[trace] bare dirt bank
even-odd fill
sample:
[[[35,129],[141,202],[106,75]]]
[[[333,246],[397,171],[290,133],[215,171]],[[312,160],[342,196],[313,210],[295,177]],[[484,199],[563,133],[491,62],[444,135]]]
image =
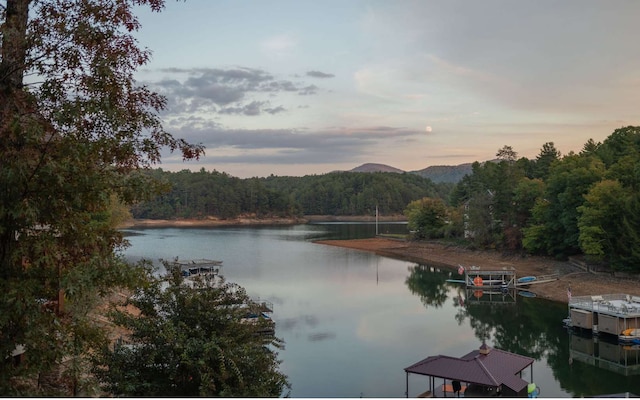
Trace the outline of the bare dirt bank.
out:
[[[487,269],[507,267],[515,267],[517,277],[556,274],[560,276],[556,281],[531,285],[528,289],[539,297],[561,302],[567,302],[567,289],[570,285],[573,296],[592,295],[615,293],[631,294],[640,296],[640,282],[636,280],[616,278],[608,274],[596,274],[587,272],[567,262],[558,261],[550,258],[538,257],[507,256],[497,252],[487,251],[474,251],[457,247],[428,242],[414,242],[381,238],[370,239],[338,240],[317,241],[316,243],[343,247],[373,252],[383,256],[456,269],[460,265],[467,267],[473,265]]]
[[[210,217],[201,219],[173,219],[169,220],[163,219],[136,219],[127,221],[119,226],[120,229],[135,228],[165,228],[176,227],[180,228],[193,227],[240,226],[265,225],[292,225],[308,222],[303,218],[266,218],[244,217],[229,219],[224,219]]]
[[[376,216],[338,216],[316,215],[307,215],[303,217],[280,218],[276,217],[263,217],[259,218],[253,215],[248,215],[235,218],[224,219],[213,217],[209,217],[198,219],[135,219],[129,220],[119,226],[120,229],[133,228],[156,228],[179,227],[206,227],[231,226],[272,225],[287,225],[302,224],[312,222],[376,222]],[[406,221],[405,217],[401,215],[379,216],[379,222],[387,222]]]

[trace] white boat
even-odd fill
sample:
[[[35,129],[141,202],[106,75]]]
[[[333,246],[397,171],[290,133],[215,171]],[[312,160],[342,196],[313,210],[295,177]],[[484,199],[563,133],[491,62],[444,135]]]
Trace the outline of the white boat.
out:
[[[635,340],[640,340],[640,328],[630,328],[628,329],[624,329],[618,337],[620,341],[625,342],[631,342]]]
[[[537,278],[534,276],[527,276],[519,278],[517,280],[518,283],[529,283],[535,281]]]

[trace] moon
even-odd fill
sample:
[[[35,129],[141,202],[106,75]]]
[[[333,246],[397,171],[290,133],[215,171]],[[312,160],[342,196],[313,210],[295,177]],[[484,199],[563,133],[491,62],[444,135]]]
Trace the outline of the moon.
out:
[[[432,132],[432,127],[430,126],[426,126],[425,131],[428,133]]]

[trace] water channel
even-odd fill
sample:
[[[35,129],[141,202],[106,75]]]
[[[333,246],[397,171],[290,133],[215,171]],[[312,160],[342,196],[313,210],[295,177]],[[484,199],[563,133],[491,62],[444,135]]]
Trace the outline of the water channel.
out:
[[[522,378],[536,383],[541,389],[541,397],[584,397],[617,393],[640,393],[640,350],[570,334],[560,325],[567,312],[566,305],[510,293],[490,298],[473,296],[458,284],[445,282],[450,277],[456,278],[456,272],[379,256],[366,252],[312,243],[316,239],[355,238],[375,236],[375,224],[326,223],[278,227],[174,228],[126,230],[131,246],[124,254],[131,262],[143,258],[155,261],[161,260],[206,258],[223,260],[222,272],[227,280],[242,285],[250,295],[273,303],[276,335],[285,341],[286,349],[280,352],[281,368],[289,377],[292,397],[405,397],[406,383],[404,368],[428,356],[441,354],[459,357],[479,347],[484,339],[489,346],[535,358],[532,372],[527,367]],[[414,397],[428,388],[427,377],[409,375],[409,397]],[[406,224],[384,224],[378,226],[379,233],[406,233]]]

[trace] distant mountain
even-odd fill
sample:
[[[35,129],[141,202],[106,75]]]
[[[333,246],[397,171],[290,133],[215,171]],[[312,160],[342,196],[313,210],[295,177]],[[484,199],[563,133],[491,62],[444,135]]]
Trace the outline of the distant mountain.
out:
[[[405,171],[387,165],[381,164],[371,163],[367,163],[346,172],[385,172],[400,173],[404,173]]]
[[[419,170],[409,172],[429,179],[436,183],[444,182],[457,183],[466,175],[472,172],[472,163],[467,163],[454,166],[432,166]],[[352,169],[346,172],[367,172],[365,173],[379,172],[406,173],[406,171],[383,164],[371,163],[367,163]]]
[[[466,163],[454,166],[431,166],[424,169],[410,172],[430,179],[436,183],[445,182],[458,183],[464,176],[472,173],[472,163]]]

